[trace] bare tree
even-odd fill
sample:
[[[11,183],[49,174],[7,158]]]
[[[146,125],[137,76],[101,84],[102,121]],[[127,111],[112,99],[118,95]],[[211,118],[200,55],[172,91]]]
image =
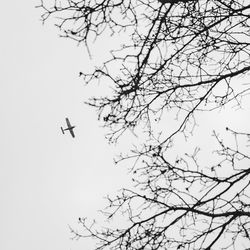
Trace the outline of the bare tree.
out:
[[[95,224],[91,225],[83,218],[79,221],[84,228],[83,235],[72,229],[76,237],[92,237],[98,239],[99,245],[96,249],[220,249],[248,249],[249,244],[250,214],[249,196],[250,192],[249,180],[250,168],[249,170],[250,156],[236,145],[241,136],[250,138],[250,134],[238,133],[228,129],[235,137],[235,146],[229,147],[225,145],[218,135],[214,134],[219,146],[215,163],[206,168],[198,162],[198,149],[193,154],[178,158],[171,165],[163,154],[158,152],[154,156],[149,152],[143,155],[144,162],[134,172],[137,187],[133,190],[125,189],[115,198],[108,198],[110,204],[104,212],[109,220],[113,218],[125,217],[130,222],[126,228],[116,227],[98,230]]]
[[[208,169],[200,163],[198,147],[191,155],[176,156],[174,161],[169,159],[168,152],[173,145],[177,134],[190,135],[195,129],[197,115],[202,111],[211,111],[222,108],[230,102],[234,102],[240,107],[243,96],[249,93],[248,85],[239,84],[239,78],[248,73],[250,69],[250,5],[248,0],[142,0],[100,0],[58,1],[46,3],[42,0],[39,7],[43,9],[42,20],[46,21],[51,16],[59,17],[57,25],[63,37],[67,37],[85,44],[90,51],[92,39],[101,39],[103,34],[108,33],[114,36],[123,33],[127,34],[128,40],[110,52],[110,58],[89,74],[82,72],[80,74],[87,84],[97,81],[105,82],[113,88],[112,95],[92,98],[88,103],[99,110],[99,117],[110,132],[107,136],[111,142],[116,142],[126,131],[144,131],[145,141],[119,160],[134,159],[135,164],[130,167],[136,184],[133,190],[123,189],[116,198],[108,198],[110,204],[105,213],[110,220],[123,215],[128,221],[128,226],[124,228],[107,228],[98,230],[96,225],[89,225],[85,219],[78,220],[85,230],[82,235],[73,230],[76,237],[92,237],[97,239],[99,243],[98,249],[219,249],[227,249],[234,248],[239,240],[243,240],[250,244],[249,232],[250,228],[249,191],[250,175],[248,146],[249,140],[244,141],[244,147],[239,146],[239,137],[250,137],[249,131],[239,132],[227,128],[228,133],[234,136],[235,145],[227,146],[214,131],[214,136],[218,144],[217,155],[212,165]],[[169,112],[175,113],[177,122],[174,131],[157,130]],[[114,70],[114,65],[121,70]]]

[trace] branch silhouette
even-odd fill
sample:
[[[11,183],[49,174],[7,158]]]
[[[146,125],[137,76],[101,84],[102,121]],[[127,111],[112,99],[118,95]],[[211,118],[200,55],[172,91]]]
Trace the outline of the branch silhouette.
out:
[[[184,153],[173,161],[170,150],[180,134],[186,136],[195,132],[196,120],[200,113],[220,109],[232,102],[241,107],[243,97],[249,93],[250,89],[247,84],[239,84],[250,69],[250,3],[244,0],[130,0],[52,1],[51,5],[42,0],[39,6],[43,11],[42,18],[44,22],[50,18],[57,17],[56,25],[59,29],[62,36],[84,44],[90,52],[93,40],[102,39],[104,35],[117,36],[126,33],[127,39],[110,52],[110,58],[105,61],[91,73],[80,72],[79,76],[88,84],[93,84],[97,81],[112,87],[112,93],[106,96],[90,98],[88,104],[97,109],[99,118],[108,130],[107,137],[110,142],[116,142],[130,131],[136,133],[143,130],[146,139],[134,147],[129,155],[121,155],[117,162],[134,159],[135,164],[131,168],[135,185],[134,189],[124,189],[114,198],[106,197],[110,204],[103,212],[109,221],[113,221],[125,218],[124,228],[110,225],[104,228],[83,218],[78,221],[83,228],[83,234],[71,229],[76,238],[91,237],[98,241],[97,249],[146,249],[234,249],[240,241],[249,242],[250,221],[249,188],[250,179],[249,160],[249,131],[235,131],[229,126],[226,130],[234,141],[234,145],[226,145],[215,131],[213,135],[216,142],[214,163],[205,165],[200,160],[199,146],[191,155]],[[174,113],[176,122],[175,128],[170,131],[156,129],[169,113]],[[244,140],[244,147],[238,142]]]

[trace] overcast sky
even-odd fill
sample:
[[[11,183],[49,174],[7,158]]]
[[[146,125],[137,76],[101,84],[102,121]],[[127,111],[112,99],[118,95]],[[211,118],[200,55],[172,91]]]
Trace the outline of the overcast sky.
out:
[[[115,167],[113,163],[114,149],[104,140],[104,132],[97,120],[95,111],[83,104],[89,94],[78,76],[78,72],[84,70],[87,66],[87,55],[83,48],[79,47],[72,41],[64,39],[58,37],[57,30],[50,24],[43,26],[39,19],[40,11],[34,8],[36,1],[2,1],[1,6],[1,15],[0,68],[1,72],[0,101],[1,128],[0,133],[0,195],[1,199],[0,214],[0,249],[9,250],[23,249],[28,250],[42,250],[46,249],[61,250],[67,250],[90,249],[90,243],[70,240],[70,234],[67,225],[76,225],[78,216],[96,216],[96,211],[104,205],[103,197],[111,191],[117,190],[127,180],[124,176],[125,170]],[[220,119],[226,121],[217,128],[222,131],[228,122],[233,126],[245,126],[249,121],[249,116],[239,116],[235,111],[233,115],[229,110],[225,119],[219,115],[216,124]],[[76,138],[74,139],[67,135],[63,136],[60,130],[60,126],[65,126],[65,117],[69,117],[73,125],[77,126],[75,130]],[[206,126],[207,131],[212,131],[215,121],[208,117],[204,117],[202,126]],[[202,140],[203,146],[207,144],[206,140]],[[249,105],[245,111],[249,114]]]
[[[34,8],[36,1],[2,1],[1,6],[1,17],[0,66],[1,70],[0,103],[1,128],[0,133],[0,195],[1,199],[0,214],[0,249],[9,250],[23,249],[28,250],[42,250],[46,249],[65,250],[90,249],[86,242],[72,242],[67,224],[76,225],[78,216],[94,216],[96,211],[104,206],[103,197],[111,190],[117,190],[126,178],[116,178],[126,171],[114,167],[113,160],[113,151],[104,138],[104,132],[97,120],[95,111],[83,104],[88,95],[82,81],[78,76],[78,72],[86,68],[86,60],[87,54],[73,42],[59,37],[55,28],[51,25],[42,26],[40,20],[40,11]],[[65,126],[65,117],[69,117],[75,128],[76,139],[61,133],[60,126]]]

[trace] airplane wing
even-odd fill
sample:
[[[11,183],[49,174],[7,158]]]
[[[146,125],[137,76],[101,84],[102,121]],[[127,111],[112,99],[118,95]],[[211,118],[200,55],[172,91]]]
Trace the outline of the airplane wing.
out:
[[[74,139],[75,135],[72,127],[70,130],[69,128],[70,133]]]
[[[68,127],[72,127],[71,126],[70,122],[68,118],[66,118],[66,122]]]

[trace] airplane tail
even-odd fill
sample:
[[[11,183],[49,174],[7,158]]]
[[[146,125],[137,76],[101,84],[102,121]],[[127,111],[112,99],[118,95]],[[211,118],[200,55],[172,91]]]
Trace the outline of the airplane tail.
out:
[[[61,130],[64,135],[64,130],[61,126]]]

